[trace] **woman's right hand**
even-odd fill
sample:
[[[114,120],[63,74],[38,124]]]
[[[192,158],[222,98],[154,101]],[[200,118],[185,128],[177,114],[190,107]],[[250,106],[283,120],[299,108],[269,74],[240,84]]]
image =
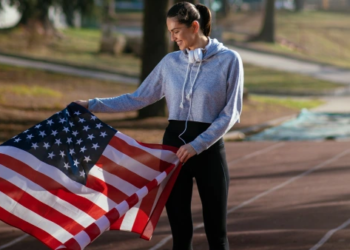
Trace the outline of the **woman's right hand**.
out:
[[[87,109],[88,109],[88,104],[89,104],[88,100],[78,100],[74,101],[74,102],[82,106]]]

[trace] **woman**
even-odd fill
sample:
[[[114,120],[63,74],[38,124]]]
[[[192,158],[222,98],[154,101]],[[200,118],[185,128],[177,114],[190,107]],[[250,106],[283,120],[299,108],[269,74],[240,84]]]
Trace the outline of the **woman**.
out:
[[[169,123],[164,135],[163,144],[179,147],[177,154],[180,160],[184,164],[167,202],[166,208],[173,236],[173,250],[179,250],[193,249],[191,245],[193,230],[191,211],[191,202],[193,181],[195,177],[202,203],[204,224],[210,249],[214,250],[229,249],[226,233],[226,215],[229,178],[222,137],[239,119],[242,107],[243,79],[243,69],[241,60],[238,54],[228,49],[216,40],[209,37],[211,26],[211,14],[208,8],[200,4],[194,5],[187,2],[182,2],[173,6],[167,13],[167,26],[171,36],[171,40],[177,43],[180,50],[166,55],[134,93],[110,98],[98,98],[76,102],[94,112],[121,112],[137,110],[153,103],[165,96],[169,113]]]

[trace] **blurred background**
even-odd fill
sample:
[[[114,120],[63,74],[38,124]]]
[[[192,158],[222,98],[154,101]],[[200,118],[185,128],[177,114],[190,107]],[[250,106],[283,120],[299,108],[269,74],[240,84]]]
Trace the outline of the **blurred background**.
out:
[[[166,53],[177,50],[176,45],[170,42],[170,37],[166,27],[166,11],[177,1],[169,0],[1,0],[0,15],[0,143],[50,116],[74,100],[113,96],[133,92]],[[230,48],[239,52],[243,59],[245,71],[245,93],[244,108],[241,123],[234,126],[233,130],[244,129],[276,119],[280,121],[297,114],[303,109],[317,110],[321,112],[349,112],[350,56],[350,0],[203,0],[190,2],[205,4],[211,8],[213,21],[212,38],[216,38]],[[99,115],[104,121],[136,139],[145,142],[160,143],[167,122],[165,102],[161,101],[140,111],[117,114]]]

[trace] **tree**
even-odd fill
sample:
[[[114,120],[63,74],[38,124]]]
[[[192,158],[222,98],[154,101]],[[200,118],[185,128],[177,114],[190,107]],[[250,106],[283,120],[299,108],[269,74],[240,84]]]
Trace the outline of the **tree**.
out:
[[[265,7],[265,13],[264,17],[263,26],[259,34],[247,40],[250,41],[263,41],[265,42],[274,43],[275,39],[275,0],[266,0]]]
[[[154,68],[167,53],[168,51],[168,38],[166,22],[166,15],[168,7],[168,0],[145,0],[144,3],[143,30],[143,39],[142,58],[141,83],[151,72]],[[142,118],[156,116],[165,116],[165,101],[164,99],[140,110],[137,117]]]
[[[295,10],[297,12],[302,11],[304,7],[305,0],[294,0]]]

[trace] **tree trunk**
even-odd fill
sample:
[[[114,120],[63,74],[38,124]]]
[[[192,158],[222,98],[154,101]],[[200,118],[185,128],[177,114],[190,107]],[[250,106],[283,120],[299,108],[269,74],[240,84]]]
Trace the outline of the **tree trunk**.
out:
[[[276,42],[275,41],[275,14],[275,0],[266,0],[265,7],[265,14],[264,19],[263,26],[260,32],[257,36],[251,38],[247,41],[262,41],[272,43]]]
[[[227,17],[228,13],[229,15],[230,9],[230,5],[229,0],[221,0],[222,4],[221,11],[220,11],[223,17]]]
[[[294,0],[295,7],[295,11],[298,12],[303,10],[305,1],[303,0]]]
[[[168,38],[166,22],[166,15],[168,7],[168,0],[145,0],[144,3],[143,32],[142,66],[141,77],[141,83],[151,72],[154,68],[167,53],[168,51]],[[158,116],[165,116],[165,101],[164,99],[140,110],[138,114],[138,118],[142,118]]]

